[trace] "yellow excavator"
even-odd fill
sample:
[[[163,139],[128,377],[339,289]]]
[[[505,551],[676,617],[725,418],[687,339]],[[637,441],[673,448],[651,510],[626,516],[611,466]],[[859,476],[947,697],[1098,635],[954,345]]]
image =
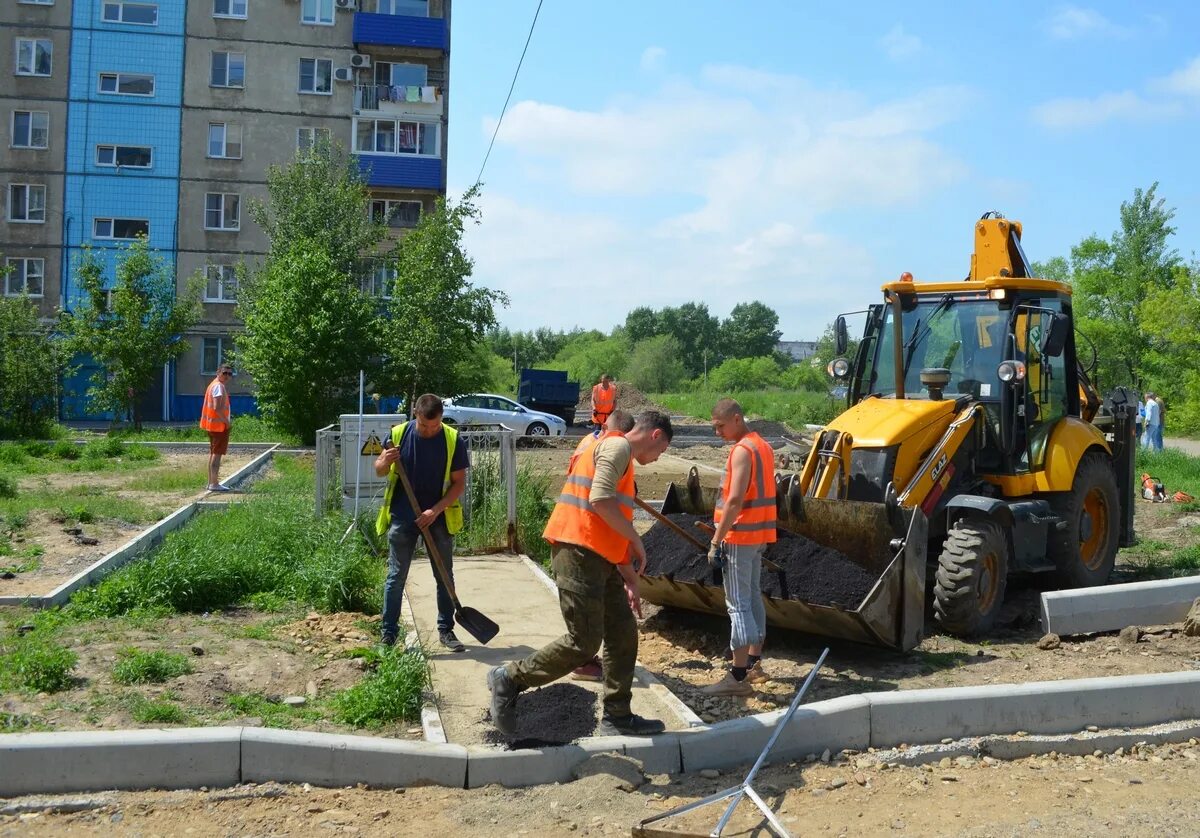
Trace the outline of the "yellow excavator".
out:
[[[1053,572],[1062,587],[1098,586],[1109,578],[1118,548],[1133,543],[1133,471],[1135,402],[1120,391],[1102,403],[1077,356],[1070,285],[1034,277],[1021,245],[1022,224],[988,212],[975,225],[975,248],[966,280],[917,283],[908,273],[883,286],[883,302],[865,310],[865,328],[851,357],[846,314],[834,321],[837,356],[828,371],[847,388],[847,409],[820,431],[801,471],[777,486],[778,525],[830,546],[879,577],[858,609],[767,598],[769,623],[901,649],[913,648],[923,635],[928,574],[932,573],[932,615],[946,632],[965,636],[986,632],[999,616],[1009,574]],[[647,600],[719,612],[719,589],[655,579],[644,585]],[[701,488],[693,475],[687,486],[670,488],[663,511],[710,512],[714,491]]]

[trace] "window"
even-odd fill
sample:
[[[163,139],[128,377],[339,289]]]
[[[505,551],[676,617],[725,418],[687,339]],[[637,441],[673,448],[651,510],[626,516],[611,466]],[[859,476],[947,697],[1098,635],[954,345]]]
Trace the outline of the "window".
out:
[[[235,231],[240,229],[240,196],[235,193],[206,193],[205,214],[205,229],[212,230]]]
[[[332,59],[320,59],[300,58],[299,63],[299,91],[303,93],[324,94],[332,94]]]
[[[148,238],[149,230],[148,220],[140,219],[116,218],[95,218],[93,228],[93,239],[110,239],[133,240],[140,236]]]
[[[15,148],[44,149],[48,148],[48,131],[49,117],[48,112],[14,110],[12,116],[11,146]]]
[[[19,4],[32,5],[54,5],[54,0],[19,0]]]
[[[438,156],[438,128],[437,124],[387,120],[355,120],[356,150],[362,152],[390,153],[395,154],[415,154],[427,156]]]
[[[302,127],[297,130],[297,150],[302,152],[312,150],[319,140],[328,143],[331,138],[331,134],[330,129],[326,128],[310,127]]]
[[[333,25],[334,9],[334,0],[302,0],[302,12],[301,21],[306,24],[321,25]]]
[[[368,271],[363,277],[362,283],[363,293],[384,299],[390,299],[397,272],[395,268],[384,266],[378,266]]]
[[[236,302],[237,279],[236,268],[232,265],[209,265],[206,270],[207,281],[204,298],[205,302]]]
[[[26,294],[32,297],[42,297],[44,292],[44,260],[40,258],[7,258],[6,263],[9,270],[5,284],[5,294],[11,296]]]
[[[207,156],[211,158],[242,159],[242,126],[234,123],[209,123],[208,130],[208,147]]]
[[[9,185],[8,196],[8,218],[9,222],[32,223],[45,223],[46,185],[24,184],[13,183]]]
[[[201,375],[214,375],[222,364],[227,362],[227,356],[232,354],[233,347],[231,338],[213,337],[204,337],[202,343],[201,366]]]
[[[126,73],[99,73],[99,92],[118,95],[143,96],[154,96],[155,80],[154,75]]]
[[[50,77],[52,72],[52,41],[43,39],[16,38],[16,75]]]
[[[421,202],[416,201],[371,200],[371,216],[374,221],[386,223],[393,228],[411,228],[417,226],[421,215],[422,207]]]
[[[211,65],[210,86],[217,87],[244,88],[245,64],[245,55],[241,53],[215,52],[211,56]]]
[[[378,14],[400,15],[428,17],[428,0],[378,0],[377,7]]]
[[[102,15],[105,22],[155,26],[158,21],[158,6],[154,4],[129,2],[125,0],[104,0]]]
[[[110,145],[97,145],[96,150],[96,165],[108,167],[152,168],[152,147]]]
[[[213,16],[225,18],[239,18],[243,19],[247,18],[247,6],[248,0],[214,0],[213,9]]]
[[[392,86],[424,86],[428,84],[428,67],[423,64],[376,62],[374,66],[374,77],[376,84],[382,84]]]

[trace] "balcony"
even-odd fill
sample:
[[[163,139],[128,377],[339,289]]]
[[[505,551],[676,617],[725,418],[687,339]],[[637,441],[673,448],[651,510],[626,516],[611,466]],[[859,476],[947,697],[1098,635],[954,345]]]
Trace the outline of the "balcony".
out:
[[[358,46],[389,46],[430,49],[446,52],[448,42],[446,20],[439,18],[355,12],[353,24],[353,42]]]
[[[439,191],[444,190],[441,158],[412,155],[378,154],[358,152],[357,156],[360,171],[363,175],[369,187],[379,187],[425,189]]]
[[[377,112],[382,114],[407,115],[416,117],[441,116],[444,111],[444,101],[441,88],[432,86],[412,87],[379,84],[355,85],[354,109],[356,113],[369,112]]]

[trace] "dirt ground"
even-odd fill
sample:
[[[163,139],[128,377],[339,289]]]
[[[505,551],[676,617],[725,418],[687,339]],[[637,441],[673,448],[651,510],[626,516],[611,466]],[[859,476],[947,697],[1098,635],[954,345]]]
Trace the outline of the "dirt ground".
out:
[[[27,525],[13,535],[14,545],[23,548],[39,546],[43,551],[31,569],[14,573],[14,579],[0,579],[0,596],[41,596],[47,594],[104,556],[123,545],[150,524],[131,522],[115,518],[100,518],[88,523],[65,523],[53,508],[30,512]],[[201,476],[197,486],[174,490],[141,490],[129,488],[131,482],[148,480],[182,471],[193,471],[201,475],[207,465],[208,453],[166,452],[155,464],[133,471],[76,472],[25,476],[20,481],[19,490],[23,492],[62,492],[64,507],[72,504],[68,492],[84,485],[91,494],[102,494],[146,504],[157,519],[206,494]],[[222,459],[222,474],[230,474],[247,464],[257,453],[234,452]],[[98,543],[84,543],[81,539],[94,540]]]
[[[1195,793],[1200,750],[1193,744],[1145,746],[1116,754],[1081,757],[1040,756],[1011,762],[966,757],[922,767],[902,767],[849,753],[834,755],[829,762],[770,764],[754,785],[792,834],[843,836],[1131,836],[1195,835],[1200,816],[1200,800]],[[266,836],[344,834],[379,836],[505,836],[626,835],[642,820],[741,782],[741,774],[731,772],[645,777],[625,758],[596,757],[587,766],[590,775],[571,783],[511,790],[493,786],[468,791],[430,787],[388,790],[362,788],[327,789],[269,783],[217,790],[81,794],[0,801],[0,836],[117,835]],[[769,834],[748,800],[739,806],[725,836],[761,836]],[[680,833],[707,834],[723,811],[712,807],[664,823]]]

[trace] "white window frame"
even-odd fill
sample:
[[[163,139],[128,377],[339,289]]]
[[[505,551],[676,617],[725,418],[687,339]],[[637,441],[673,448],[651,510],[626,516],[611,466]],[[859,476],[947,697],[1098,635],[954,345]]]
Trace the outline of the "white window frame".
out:
[[[7,195],[7,219],[9,223],[32,224],[45,224],[46,218],[47,188],[45,184],[15,182],[8,184]],[[14,190],[24,187],[23,206],[22,210],[25,217],[21,218],[14,217]],[[35,190],[40,190],[41,195],[40,218],[30,218],[31,196],[35,194]]]
[[[20,296],[25,293],[31,298],[43,298],[45,291],[45,258],[27,257],[7,257],[6,266],[10,269],[5,277],[4,296]],[[38,263],[37,274],[40,278],[40,289],[38,293],[28,293],[31,263]],[[14,288],[12,283],[18,275],[20,271],[21,288]],[[19,270],[17,264],[21,262]]]
[[[361,285],[363,293],[369,296],[384,300],[391,300],[393,295],[389,293],[384,293],[385,289],[394,289],[394,283],[398,272],[394,266],[384,265],[378,265],[362,276]]]
[[[416,15],[406,12],[394,11],[395,7],[391,5],[391,0],[378,0],[376,7],[377,13],[383,14],[409,16],[418,17],[423,15]],[[422,16],[429,17],[429,5],[428,0],[424,0],[425,14]],[[413,0],[409,0],[411,3]]]
[[[424,211],[424,207],[421,201],[408,199],[392,199],[376,198],[369,201],[369,209],[370,217],[375,220],[377,205],[382,204],[383,217],[381,221],[391,229],[412,229],[416,227],[419,220]],[[417,224],[393,224],[392,219],[396,214],[400,204],[415,204],[418,208]]]
[[[226,354],[233,349],[231,336],[205,336],[201,338],[200,355],[200,375],[214,375],[222,364],[226,363]],[[216,361],[211,369],[206,367],[205,360],[209,347],[209,341],[215,341]],[[226,341],[230,344],[226,349]]]
[[[311,95],[322,95],[331,96],[333,89],[333,59],[321,58],[305,58],[301,57],[298,64],[298,83],[297,90],[300,94]],[[307,89],[303,88],[304,70],[306,62],[311,62],[312,68],[313,89]],[[319,88],[320,70],[322,64],[327,65],[328,71],[328,88],[323,90]]]
[[[307,152],[312,150],[315,146],[320,135],[324,135],[324,138],[328,141],[332,141],[332,132],[330,128],[317,126],[302,126],[297,129],[297,152]]]
[[[21,76],[47,78],[51,77],[53,73],[53,41],[49,39],[17,37],[14,44],[14,75]],[[43,45],[49,60],[49,70],[45,73],[36,72],[37,62],[37,52],[40,45]],[[27,47],[30,51],[31,62],[30,67],[27,71],[21,71],[21,52],[23,47]]]
[[[206,282],[203,301],[209,303],[234,304],[237,300],[237,274],[235,265],[215,264],[208,264],[205,271]],[[210,294],[210,286],[216,282],[216,297]]]
[[[97,83],[97,92],[102,95],[139,97],[140,98],[151,98],[155,95],[156,87],[156,80],[154,75],[141,73],[117,72],[99,72]],[[131,82],[135,79],[150,79],[150,93],[127,92],[121,89],[123,84]],[[115,89],[111,90],[104,89],[105,79],[112,79],[115,83]]]
[[[19,4],[28,5],[37,5],[50,6],[54,5],[54,0],[18,0]]]
[[[205,194],[204,219],[204,227],[205,231],[230,232],[236,232],[240,230],[240,216],[241,202],[239,193],[210,192]],[[227,217],[228,209],[227,199],[235,198],[233,225],[230,225]],[[210,226],[209,213],[213,211],[219,213],[218,220],[218,226]],[[220,202],[216,210],[211,210],[209,205],[212,198],[219,198]]]
[[[243,126],[239,123],[219,122],[209,122],[206,140],[206,156],[212,159],[219,159],[238,160],[242,159],[244,138]],[[213,129],[220,125],[222,151],[222,155],[213,155],[212,150]],[[229,153],[231,147],[230,134],[236,129],[237,138],[237,154],[235,155]]]
[[[335,0],[301,0],[301,15],[300,22],[304,25],[333,26],[336,14],[336,7]],[[328,3],[328,20],[323,17],[324,9],[321,7]],[[310,17],[307,13],[307,8],[311,5],[315,7],[314,14]]]
[[[153,147],[147,146],[138,146],[119,144],[98,144],[95,148],[95,165],[99,167],[106,167],[128,169],[153,169]],[[144,150],[149,153],[149,162],[145,165],[122,164],[117,162],[118,153],[120,149],[133,149]],[[112,149],[113,162],[101,162],[101,153],[103,149]]]
[[[19,149],[43,150],[48,148],[49,128],[49,112],[15,109],[11,112],[10,121],[10,148]],[[27,114],[29,118],[29,132],[27,144],[17,144],[16,118],[18,114]],[[34,123],[37,116],[43,117],[45,124],[43,129],[45,136],[45,143],[41,145],[33,144],[36,127]]]
[[[120,237],[115,236],[117,222],[143,222],[146,226],[144,234],[148,240],[150,235],[149,219],[121,217],[94,217],[92,239],[103,240],[135,241],[140,234],[129,237],[124,236]],[[109,222],[109,234],[103,236],[97,232],[102,222]]]
[[[224,13],[217,11],[217,3],[222,0],[213,0],[213,8],[212,17],[220,19],[248,19],[248,4],[249,0],[224,0],[227,4],[229,11]],[[240,4],[242,10],[241,14],[236,13],[236,8]]]
[[[209,74],[210,82],[209,87],[232,89],[244,89],[246,74],[246,53],[231,52],[220,50],[210,52],[210,70]],[[232,59],[236,56],[241,59],[242,77],[241,84],[234,85],[229,83],[231,75],[229,66],[233,63]],[[220,84],[214,83],[213,78],[217,56],[224,56],[225,61],[224,72],[224,83]]]
[[[157,3],[143,2],[131,0],[101,0],[101,20],[106,23],[114,23],[126,25],[146,26],[157,27],[159,18],[159,7]],[[138,21],[128,21],[124,19],[126,6],[153,8],[154,12],[154,21],[149,23]],[[116,6],[118,15],[115,19],[108,17],[108,10]]]
[[[441,143],[441,127],[440,123],[410,119],[380,118],[355,117],[353,124],[352,148],[358,153],[384,154],[432,159],[440,159]],[[398,137],[400,124],[418,126],[418,131],[423,129],[427,131],[431,129],[435,131],[433,145],[436,151],[432,154],[423,154],[419,152],[397,151],[381,151],[376,148],[377,140],[375,136],[376,130],[375,124],[379,122],[388,122],[393,123],[393,138]],[[368,125],[372,137],[371,148],[363,148],[359,146],[360,126]],[[418,136],[417,146],[419,150],[421,144]]]

